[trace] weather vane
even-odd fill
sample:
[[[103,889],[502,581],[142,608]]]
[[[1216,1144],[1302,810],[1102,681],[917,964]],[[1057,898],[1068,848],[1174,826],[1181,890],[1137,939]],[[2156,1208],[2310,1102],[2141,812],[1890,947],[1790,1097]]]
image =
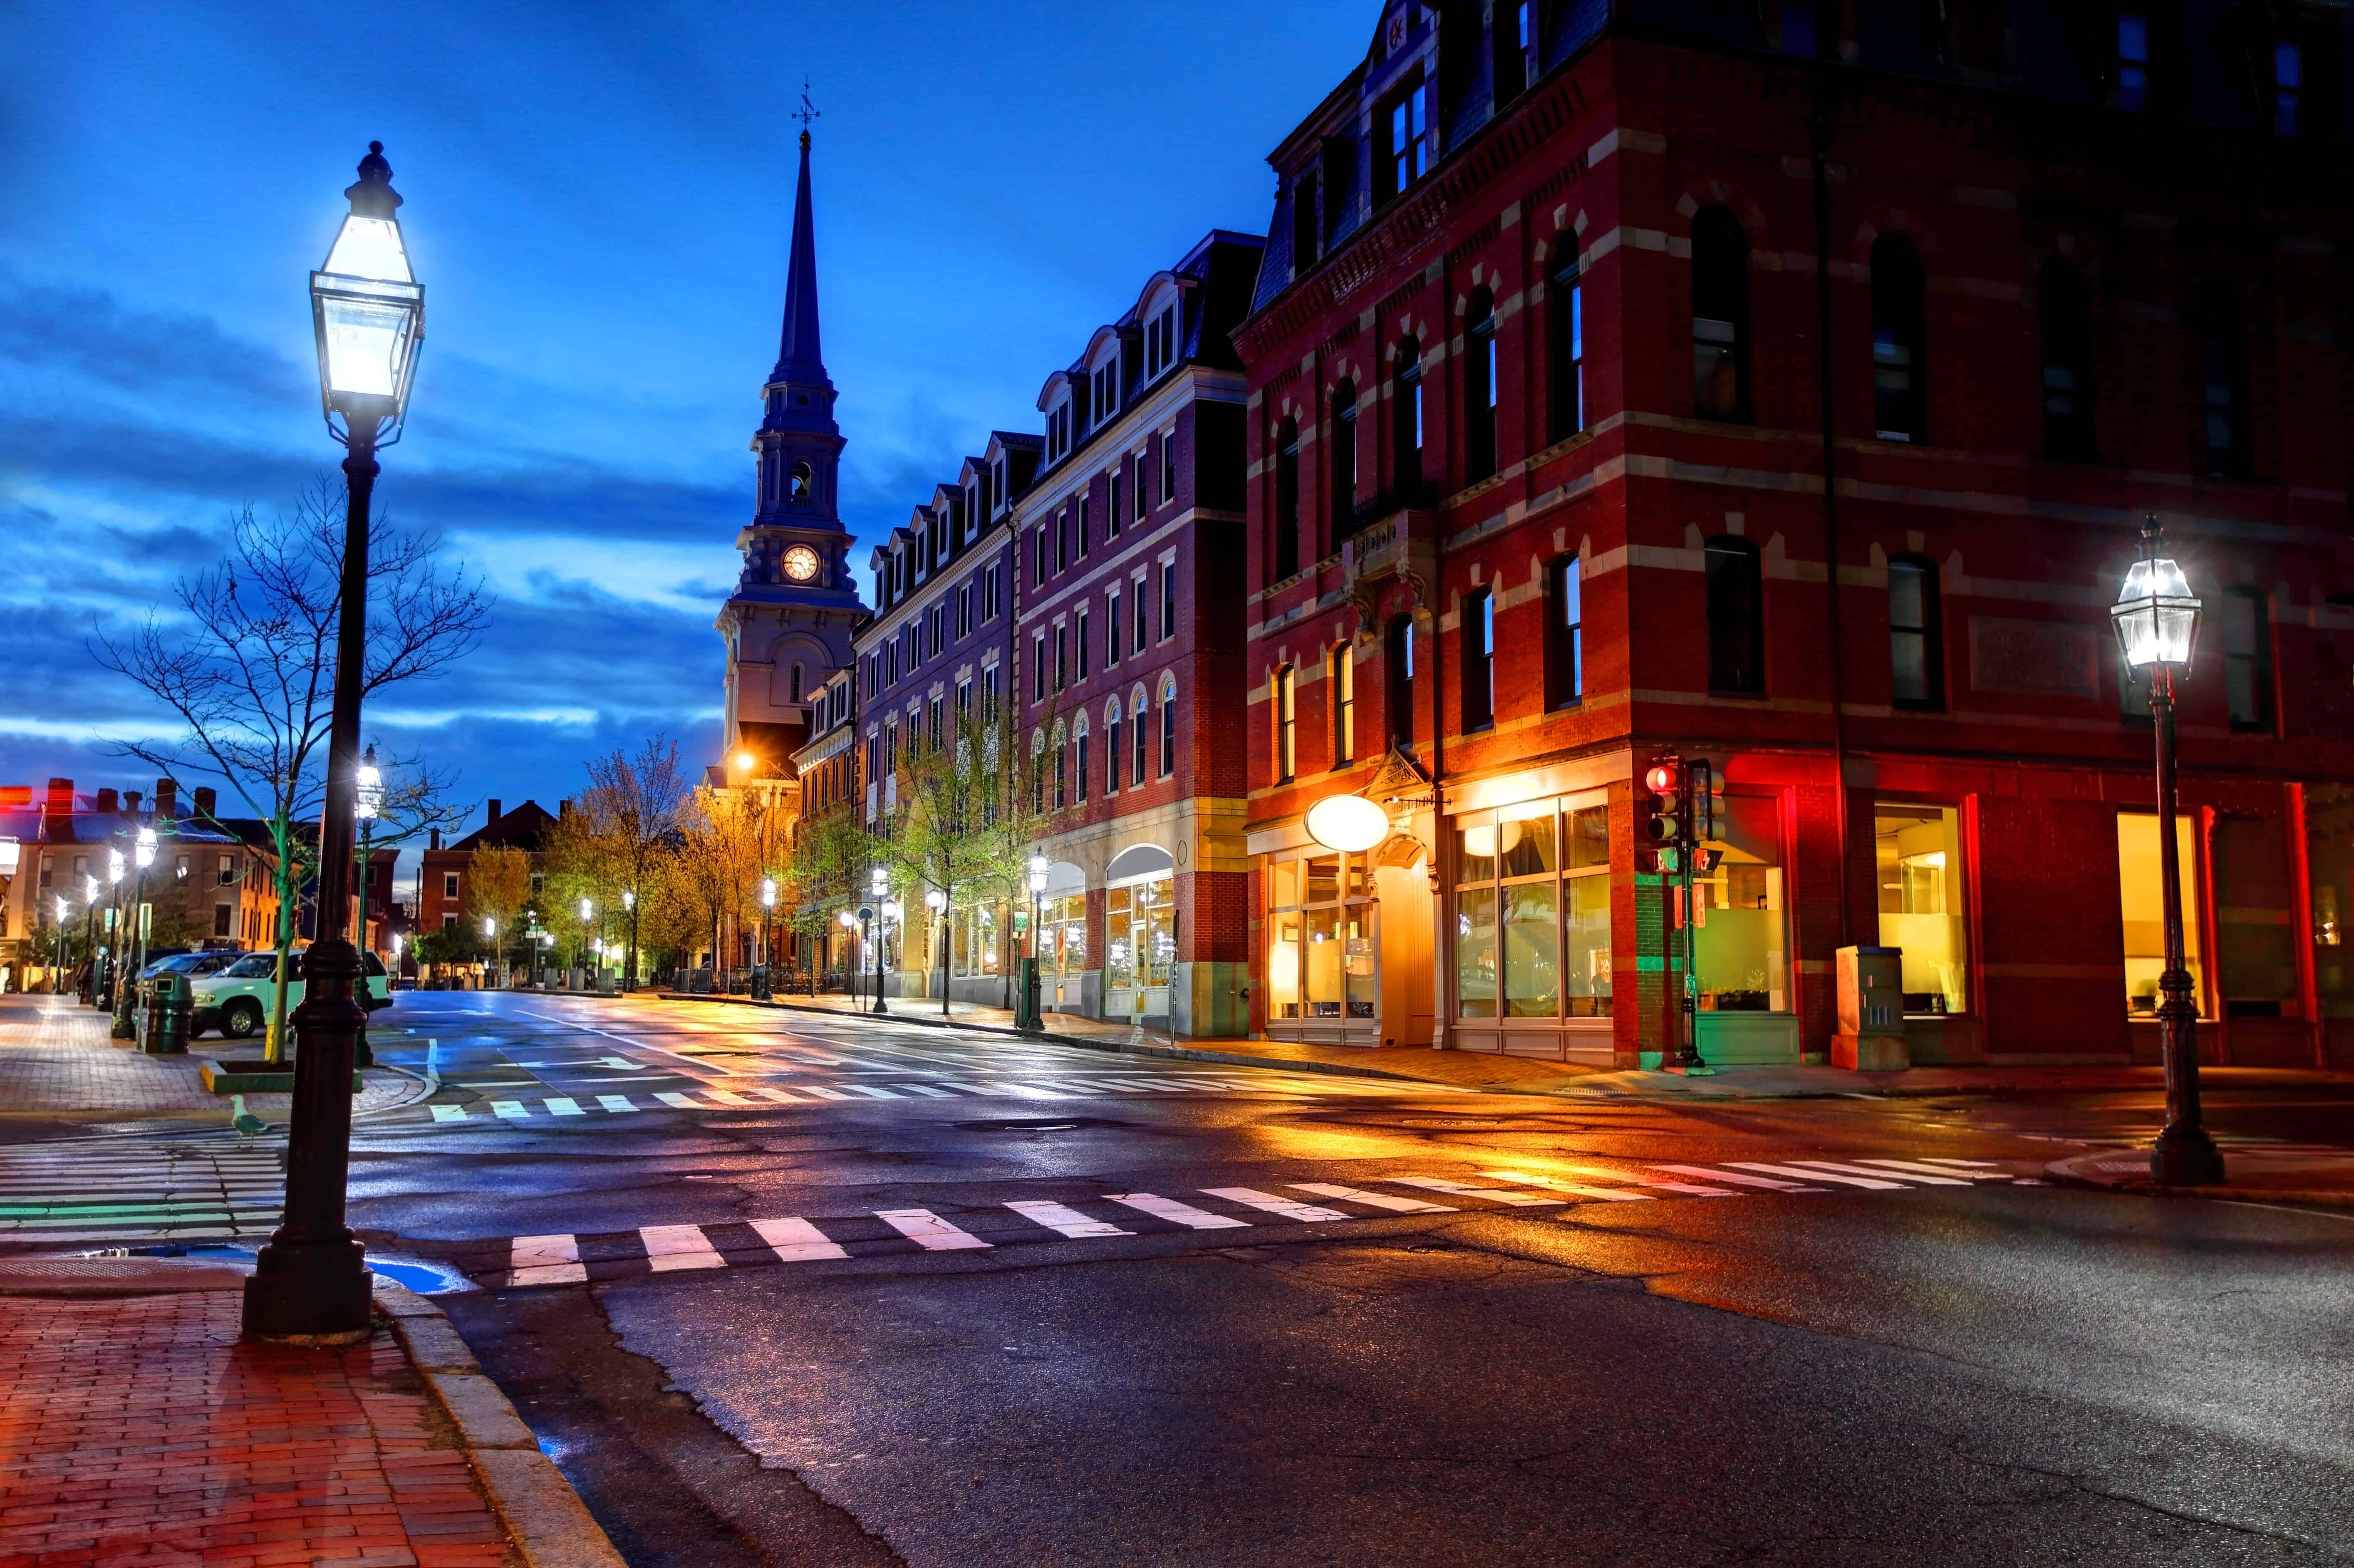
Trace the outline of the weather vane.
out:
[[[800,110],[791,112],[790,117],[801,121],[803,126],[801,136],[805,143],[809,135],[809,124],[815,119],[821,117],[821,112],[815,109],[809,93],[810,80],[805,74]]]

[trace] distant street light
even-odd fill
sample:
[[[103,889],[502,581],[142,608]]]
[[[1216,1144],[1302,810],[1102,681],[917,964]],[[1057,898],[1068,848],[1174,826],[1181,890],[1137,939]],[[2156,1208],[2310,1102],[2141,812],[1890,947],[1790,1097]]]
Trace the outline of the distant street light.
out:
[[[764,877],[759,887],[758,899],[763,910],[761,945],[762,967],[769,986],[773,988],[775,965],[773,952],[773,916],[777,896],[777,885],[773,877]]]
[[[948,913],[950,901],[947,889],[934,887],[926,893],[925,903],[938,918],[941,982],[940,1009],[944,1020],[949,1017],[949,948],[950,937]]]
[[[2174,687],[2178,671],[2186,678],[2193,657],[2201,606],[2177,563],[2164,555],[2163,531],[2153,514],[2143,529],[2141,556],[2129,570],[2111,616],[2127,665],[2148,673],[2148,703],[2155,734],[2164,951],[2158,1007],[2168,1116],[2150,1156],[2153,1180],[2169,1185],[2215,1184],[2224,1178],[2222,1157],[2202,1124],[2196,1039],[2198,1011],[2185,959],[2177,831],[2178,801]]]
[[[380,814],[384,798],[383,778],[373,743],[363,755],[355,775],[355,809],[361,837],[358,863],[360,913],[358,926],[361,946],[367,946],[369,910],[373,887],[372,826]]]
[[[100,971],[97,960],[97,924],[101,886],[95,875],[84,874],[86,921],[84,960],[89,969],[87,989],[80,994],[85,1006],[95,1006],[99,992]]]
[[[136,830],[133,857],[136,871],[133,892],[124,928],[117,942],[128,962],[121,969],[116,990],[116,1013],[111,1034],[118,1039],[130,1039],[135,1036],[134,1010],[137,1004],[137,981],[145,961],[145,875],[157,856],[157,836],[152,825],[143,825]]]
[[[883,911],[878,907],[870,917],[866,910],[862,910],[862,919],[867,921],[869,933],[875,949],[876,991],[872,1012],[876,1014],[888,1014],[884,999],[885,945],[882,929]],[[884,907],[888,887],[888,872],[884,866],[875,866],[870,870],[870,891],[875,906]]]
[[[622,895],[625,910],[628,914],[630,926],[629,943],[624,965],[623,986],[624,991],[633,991],[636,987],[639,949],[638,898],[634,889],[625,889]]]
[[[400,205],[380,143],[372,142],[345,196],[350,207],[324,264],[310,279],[323,417],[331,435],[345,447],[346,504],[324,809],[319,843],[318,935],[304,956],[305,998],[294,1016],[297,1048],[284,1221],[259,1254],[244,1291],[243,1332],[249,1339],[321,1336],[330,1342],[355,1342],[368,1333],[373,1298],[362,1246],[345,1223],[352,1074],[367,1021],[358,992],[366,971],[349,930],[369,567],[369,516],[378,448],[400,438],[422,336],[422,289],[415,281],[396,213]]]

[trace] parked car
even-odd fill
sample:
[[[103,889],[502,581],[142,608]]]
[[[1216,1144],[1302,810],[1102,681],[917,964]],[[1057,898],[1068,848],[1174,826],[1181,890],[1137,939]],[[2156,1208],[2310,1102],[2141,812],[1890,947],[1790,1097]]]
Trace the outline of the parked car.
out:
[[[207,949],[175,953],[157,958],[140,973],[141,980],[152,979],[162,973],[174,972],[194,979],[216,973],[248,955],[243,949]]]
[[[260,1032],[267,1022],[276,980],[275,953],[266,951],[244,955],[224,969],[196,980],[192,987],[192,1036],[216,1029],[227,1039],[247,1039]],[[371,1012],[391,1005],[387,970],[374,951],[364,951],[366,975],[363,1005]],[[293,956],[293,969],[287,987],[289,1012],[302,1001],[305,990],[299,953]]]

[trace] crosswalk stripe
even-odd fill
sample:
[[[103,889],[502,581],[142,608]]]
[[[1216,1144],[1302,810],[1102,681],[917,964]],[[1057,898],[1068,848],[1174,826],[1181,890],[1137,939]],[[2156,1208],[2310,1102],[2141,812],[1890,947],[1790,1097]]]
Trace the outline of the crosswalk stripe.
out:
[[[466,1107],[457,1106],[437,1105],[430,1107],[435,1120],[439,1122],[463,1121],[469,1119]]]
[[[1774,1176],[1791,1177],[1877,1190],[1901,1190],[1901,1183],[1879,1178],[1844,1175],[1796,1166],[1755,1161],[1727,1161],[1729,1165]]]
[[[1476,1187],[1440,1178],[1407,1176],[1394,1176],[1380,1179],[1388,1183],[1409,1185],[1458,1196],[1475,1197],[1511,1206],[1559,1206],[1562,1200],[1489,1187]]]
[[[921,1085],[905,1084],[896,1086],[906,1092],[928,1097],[943,1097],[953,1098],[954,1097],[944,1090]]]
[[[675,1108],[689,1109],[706,1108],[685,1094],[675,1092],[658,1092],[653,1096],[659,1102]]]
[[[878,1211],[876,1216],[926,1250],[950,1250],[987,1248],[991,1245],[969,1234],[925,1209]]]
[[[1135,1234],[1105,1222],[1093,1219],[1061,1203],[1045,1201],[1013,1201],[1003,1205],[1031,1221],[1070,1237],[1087,1237],[1131,1234]]]
[[[1808,1168],[1866,1177],[1883,1177],[1893,1174],[1902,1175],[1905,1181],[1931,1185],[1967,1186],[1971,1184],[1967,1179],[1943,1173],[1917,1173],[1913,1171],[1887,1172],[1861,1165],[1813,1160],[1803,1160],[1791,1162]],[[1886,1163],[1874,1160],[1875,1165]]]
[[[1230,1216],[1217,1214],[1182,1202],[1151,1194],[1140,1193],[1105,1194],[1107,1201],[1119,1203],[1168,1221],[1198,1229],[1248,1228],[1250,1223]]]
[[[511,1286],[575,1283],[586,1281],[586,1268],[578,1260],[578,1238],[570,1234],[513,1237],[507,1283]]]
[[[567,1097],[549,1097],[543,1101],[550,1113],[558,1116],[583,1116],[587,1113],[573,1098]]]
[[[1294,1189],[1337,1200],[1350,1201],[1399,1213],[1437,1213],[1458,1212],[1449,1206],[1429,1203],[1423,1201],[1372,1192],[1335,1184],[1294,1182],[1287,1184]]]
[[[749,1221],[749,1225],[777,1255],[780,1261],[789,1262],[847,1258],[850,1255],[811,1223],[800,1218]]]
[[[964,1082],[947,1080],[937,1080],[943,1087],[970,1095],[984,1097],[991,1097],[992,1091]]]
[[[875,1086],[853,1085],[848,1086],[856,1093],[878,1099],[897,1099],[903,1097],[892,1090]]]
[[[787,1104],[796,1104],[802,1103],[798,1096],[780,1089],[764,1086],[753,1088],[749,1092],[773,1103]]]
[[[1572,1164],[1563,1167],[1574,1173],[1599,1180],[1623,1181],[1699,1196],[1736,1197],[1745,1195],[1723,1186],[1707,1186],[1693,1182],[1681,1181],[1602,1168]]]
[[[1141,1079],[1108,1077],[1103,1079],[1104,1083],[1128,1088],[1139,1088],[1150,1092],[1172,1093],[1183,1091],[1158,1082]]]
[[[1201,1190],[1205,1193],[1304,1223],[1341,1221],[1355,1217],[1342,1212],[1302,1202],[1246,1187],[1224,1187]]]
[[[748,1106],[753,1103],[743,1096],[733,1091],[707,1087],[703,1091],[710,1100],[724,1106]]]
[[[1547,1175],[1500,1171],[1486,1171],[1479,1173],[1486,1176],[1523,1182],[1573,1194],[1605,1201],[1650,1201],[1649,1194],[1619,1189],[1595,1187],[1569,1181]]]
[[[637,1111],[638,1107],[625,1096],[614,1094],[599,1094],[596,1097],[602,1108],[610,1113],[626,1113]]]
[[[495,1116],[506,1119],[529,1119],[530,1113],[521,1101],[493,1100],[491,1104]]]
[[[1998,1168],[1998,1162],[1993,1161],[1940,1157],[1928,1157],[1929,1161],[1939,1166],[1951,1166],[1990,1170]]]
[[[642,1227],[639,1232],[652,1269],[657,1272],[723,1267],[726,1266],[700,1227],[692,1224]]]
[[[1681,1174],[1744,1186],[1782,1192],[1820,1192],[1828,1189],[1706,1167],[1678,1164],[1660,1164],[1652,1168]]]
[[[829,1100],[847,1100],[852,1097],[843,1091],[824,1086],[804,1085],[799,1086],[806,1093]]]
[[[1899,1174],[1921,1172],[1924,1179],[1935,1177],[1953,1178],[1958,1176],[1968,1178],[1960,1184],[1967,1185],[1976,1181],[1995,1180],[2009,1180],[2008,1173],[1999,1171],[1975,1171],[1944,1167],[1914,1160],[1880,1158],[1863,1158],[1855,1162],[1861,1166],[1888,1169]]]

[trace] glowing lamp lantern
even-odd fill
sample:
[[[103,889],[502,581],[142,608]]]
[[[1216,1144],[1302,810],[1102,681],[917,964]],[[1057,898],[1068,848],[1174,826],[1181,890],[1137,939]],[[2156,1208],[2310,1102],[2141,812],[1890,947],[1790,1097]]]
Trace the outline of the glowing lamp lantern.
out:
[[[2126,664],[2138,671],[2159,665],[2186,672],[2192,659],[2200,618],[2201,601],[2192,594],[2184,573],[2174,559],[2148,555],[2132,565],[2112,611],[2113,621]]]
[[[384,798],[383,774],[376,760],[376,753],[372,745],[367,749],[355,771],[355,813],[357,819],[364,821],[371,821],[380,817]]]
[[[157,851],[157,834],[153,827],[142,827],[137,833],[133,851],[135,863],[143,872],[154,863]]]
[[[391,170],[382,156],[382,143],[372,142],[355,184],[345,191],[351,206],[323,265],[310,277],[323,408],[330,419],[340,413],[348,423],[376,420],[398,429],[404,418],[422,335],[422,289],[415,281],[395,213],[403,199],[389,186]]]
[[[496,934],[497,921],[493,917],[485,916],[482,923],[482,935],[487,938],[494,938]]]
[[[119,849],[110,848],[108,853],[109,858],[109,882],[119,884],[125,874],[126,863],[124,856]]]
[[[1029,891],[1034,895],[1042,895],[1045,889],[1049,868],[1049,863],[1043,853],[1034,853],[1029,859],[1027,879]]]
[[[633,910],[637,900],[635,890],[624,890],[622,896],[625,910]]]
[[[94,906],[100,895],[100,885],[95,876],[86,874],[84,878],[86,901]]]
[[[777,886],[773,878],[763,878],[759,891],[759,902],[765,909],[773,909],[777,896]]]
[[[578,902],[579,917],[585,924],[593,917],[593,903],[588,897],[582,897]]]
[[[1375,848],[1391,834],[1391,822],[1387,811],[1380,805],[1360,795],[1345,794],[1324,797],[1312,804],[1306,812],[1305,824],[1310,836],[1325,848],[1345,853],[1362,853]]]
[[[925,900],[927,907],[937,913],[945,910],[949,902],[948,895],[941,889],[934,888],[926,892]]]
[[[850,909],[844,908],[838,913],[838,922],[845,931],[855,930],[858,925],[858,918]]]

